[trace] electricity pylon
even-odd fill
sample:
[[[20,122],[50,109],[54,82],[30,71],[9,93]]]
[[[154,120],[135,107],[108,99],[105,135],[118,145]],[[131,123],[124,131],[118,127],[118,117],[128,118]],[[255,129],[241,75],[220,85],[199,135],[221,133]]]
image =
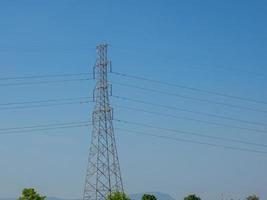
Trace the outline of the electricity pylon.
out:
[[[111,84],[110,86],[107,79],[108,71],[110,68],[110,63],[107,57],[107,44],[101,44],[96,47],[97,51],[97,59],[94,68],[94,76],[97,82],[94,91],[94,95],[95,107],[92,116],[92,122],[93,126],[89,158],[84,191],[83,200],[104,200],[107,196],[113,192],[123,192],[123,187],[119,163],[115,140],[113,124],[112,122],[113,118],[113,110],[110,105],[109,98],[111,94]]]

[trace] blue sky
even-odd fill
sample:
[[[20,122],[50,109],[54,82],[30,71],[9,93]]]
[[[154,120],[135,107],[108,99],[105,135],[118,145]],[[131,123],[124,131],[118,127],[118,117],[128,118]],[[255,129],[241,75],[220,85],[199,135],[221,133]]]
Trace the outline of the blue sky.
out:
[[[47,1],[21,0],[0,0],[0,77],[8,77],[91,72],[95,58],[95,46],[99,43],[105,42],[109,44],[109,56],[113,64],[113,70],[124,73],[248,98],[266,101],[267,67],[267,3],[263,1],[169,1],[119,1],[51,0]],[[223,192],[225,198],[242,198],[247,195],[257,193],[262,199],[267,198],[266,183],[267,154],[252,153],[151,137],[117,131],[116,135],[124,185],[127,193],[134,193],[154,191],[166,192],[179,199],[189,193],[194,192],[207,200],[220,199]],[[33,186],[48,196],[78,198],[82,196],[91,132],[90,127],[48,131],[40,133],[0,135],[0,197],[17,197],[22,188]],[[135,103],[112,99],[116,118],[168,128],[190,131],[209,135],[267,144],[266,126],[254,125],[171,110]],[[90,120],[93,104],[83,104],[40,108],[0,110],[1,128]],[[266,112],[257,112],[229,107],[147,92],[114,84],[113,91],[115,95],[214,114],[261,123],[265,123],[267,118]],[[47,84],[15,86],[5,86],[16,81],[0,81],[1,103],[87,96],[91,96],[95,81],[85,81],[60,84]],[[110,75],[110,81],[131,84],[194,97],[252,108],[263,111],[267,110],[266,104],[255,103],[176,88]],[[121,105],[169,114],[261,130],[262,135],[258,132],[211,125],[180,119],[169,118],[122,109]],[[267,150],[262,148],[178,134],[177,137],[244,148]],[[114,122],[117,127],[164,135],[170,133]]]

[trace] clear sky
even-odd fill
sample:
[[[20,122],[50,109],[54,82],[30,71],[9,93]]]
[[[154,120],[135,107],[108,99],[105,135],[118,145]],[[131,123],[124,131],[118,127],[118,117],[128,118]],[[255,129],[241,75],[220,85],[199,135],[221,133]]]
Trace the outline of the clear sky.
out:
[[[0,78],[22,76],[77,73],[92,72],[95,56],[95,46],[102,42],[110,43],[109,54],[115,71],[162,81],[263,101],[267,101],[267,1],[229,0],[180,1],[176,0],[149,1],[57,0],[0,0]],[[258,194],[263,199],[267,199],[267,154],[213,147],[209,146],[128,133],[127,131],[116,131],[117,143],[126,193],[133,193],[158,191],[168,193],[178,200],[192,191],[207,200],[221,199],[222,192],[225,198],[242,198],[250,194]],[[267,144],[267,113],[267,104],[241,100],[190,90],[110,75],[113,86],[113,95],[121,96],[201,112],[219,115],[258,123],[254,124],[201,115],[131,102],[111,99],[114,109],[114,116],[119,119],[208,135],[228,138],[256,143]],[[0,135],[0,197],[17,197],[22,188],[34,186],[45,195],[72,198],[80,198],[82,194],[88,155],[91,129],[87,127],[46,131],[31,134],[19,133],[7,135]],[[36,108],[2,110],[4,103],[91,96],[95,81],[83,81],[60,83],[29,85],[5,85],[15,83],[47,80],[0,80],[1,101],[0,129],[15,127],[91,120],[92,104],[78,104]],[[116,128],[122,128],[204,142],[262,151],[267,151],[266,147],[222,141],[184,134],[179,135],[161,130],[122,124],[114,122]],[[257,109],[257,111],[192,100],[125,87],[114,83],[117,82],[126,83],[192,97]],[[240,127],[244,129],[202,123],[182,118],[191,118]],[[122,105],[166,114],[162,115],[125,110]],[[180,118],[165,117],[167,113]],[[256,130],[247,130],[243,127]]]

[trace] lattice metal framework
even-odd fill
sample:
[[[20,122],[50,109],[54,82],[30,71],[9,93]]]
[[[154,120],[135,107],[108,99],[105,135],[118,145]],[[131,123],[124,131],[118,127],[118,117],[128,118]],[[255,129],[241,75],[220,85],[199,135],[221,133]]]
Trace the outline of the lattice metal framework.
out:
[[[123,187],[119,163],[115,140],[113,124],[112,122],[113,118],[113,110],[110,105],[109,98],[111,94],[111,86],[108,82],[108,70],[110,70],[110,62],[107,57],[107,44],[101,44],[97,46],[97,58],[94,70],[94,75],[97,81],[94,93],[95,107],[92,116],[92,121],[93,127],[91,139],[91,143],[89,157],[83,200],[104,200],[107,196],[107,195],[117,191],[123,192]]]

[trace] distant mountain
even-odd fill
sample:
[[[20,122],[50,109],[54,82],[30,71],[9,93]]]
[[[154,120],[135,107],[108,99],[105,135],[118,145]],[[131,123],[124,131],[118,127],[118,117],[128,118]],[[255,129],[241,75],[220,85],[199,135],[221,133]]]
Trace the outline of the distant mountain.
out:
[[[146,192],[147,194],[151,194],[157,197],[158,200],[175,200],[174,198],[167,194],[159,192]],[[131,199],[132,200],[141,200],[144,193],[139,193],[137,194],[131,194],[129,195]],[[79,199],[66,199],[54,197],[47,197],[46,200],[81,200]],[[15,198],[0,198],[0,200],[18,200]]]

